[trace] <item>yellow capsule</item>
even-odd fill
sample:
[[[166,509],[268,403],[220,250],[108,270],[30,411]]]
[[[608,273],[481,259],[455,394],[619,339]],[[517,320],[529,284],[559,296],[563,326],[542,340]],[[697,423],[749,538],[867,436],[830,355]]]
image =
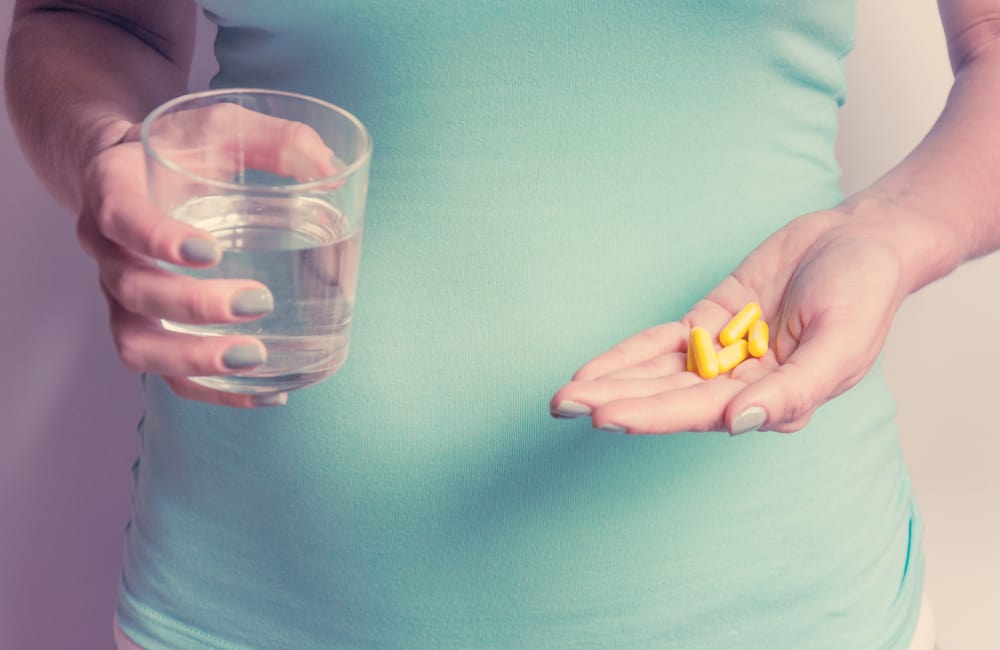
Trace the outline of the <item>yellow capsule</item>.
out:
[[[748,355],[748,347],[746,339],[740,339],[735,342],[721,349],[717,354],[720,374],[728,372],[744,361]]]
[[[759,319],[751,326],[748,336],[748,350],[750,355],[758,358],[764,356],[768,350],[769,338],[769,328],[765,321]]]
[[[760,318],[761,314],[761,308],[755,303],[748,303],[731,319],[721,331],[719,335],[719,341],[723,346],[727,346],[741,339],[746,337],[748,331],[754,322]]]
[[[698,374],[704,379],[710,379],[716,377],[719,372],[719,366],[717,354],[716,354],[711,336],[705,328],[696,326],[691,330],[689,346],[693,348],[695,361]]]
[[[694,347],[690,342],[687,349],[686,370],[690,372],[697,372],[697,367],[694,356]]]

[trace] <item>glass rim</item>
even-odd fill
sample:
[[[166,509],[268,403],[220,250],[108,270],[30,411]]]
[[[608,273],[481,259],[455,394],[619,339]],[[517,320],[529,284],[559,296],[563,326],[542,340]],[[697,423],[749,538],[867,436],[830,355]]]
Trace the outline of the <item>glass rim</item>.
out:
[[[366,127],[357,117],[345,109],[324,100],[300,93],[260,88],[240,87],[209,90],[185,94],[166,101],[152,110],[141,123],[140,138],[145,154],[150,158],[168,169],[196,182],[219,189],[239,191],[251,191],[259,193],[282,193],[308,191],[326,186],[349,177],[369,161],[372,153],[372,139]],[[336,174],[326,176],[313,180],[282,185],[270,185],[250,183],[238,183],[208,178],[192,171],[163,156],[150,144],[150,132],[152,123],[169,111],[184,103],[202,99],[230,95],[248,95],[258,94],[294,98],[327,108],[347,119],[357,129],[362,139],[362,150],[357,159]]]

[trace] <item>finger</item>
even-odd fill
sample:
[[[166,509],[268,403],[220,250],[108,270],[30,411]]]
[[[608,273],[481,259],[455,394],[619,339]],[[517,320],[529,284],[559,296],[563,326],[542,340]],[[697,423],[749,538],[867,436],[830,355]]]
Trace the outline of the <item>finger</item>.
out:
[[[198,279],[160,269],[122,251],[117,254],[105,253],[100,259],[100,276],[102,285],[126,311],[157,319],[161,318],[182,323],[223,323],[248,321],[269,314],[274,308],[273,296],[264,284],[248,279]]]
[[[757,295],[748,289],[745,284],[738,281],[734,276],[730,275],[716,286],[705,298],[697,303],[681,321],[690,327],[699,326],[706,328],[715,336],[735,314],[749,302],[759,302]]]
[[[334,175],[340,171],[334,161],[334,152],[328,147],[319,133],[310,126],[302,122],[284,119],[254,111],[228,102],[212,108],[218,111],[212,118],[213,123],[220,122],[225,124],[214,132],[225,134],[227,147],[246,162],[247,166],[294,178],[301,181]]]
[[[697,325],[703,327],[716,334],[725,324],[748,300],[747,292],[731,276],[716,288],[709,298],[698,302],[682,320],[653,327],[632,336],[590,361],[577,371],[573,378],[587,380],[610,375],[648,362],[667,353],[686,351],[691,327]],[[646,373],[651,370],[646,366]]]
[[[689,386],[704,381],[693,373],[682,372],[662,378],[613,380],[600,379],[587,381],[574,381],[559,390],[550,401],[550,412],[556,417],[576,417],[588,414],[597,408],[612,401],[633,398],[647,397]]]
[[[210,234],[178,219],[170,218],[154,206],[146,196],[144,179],[141,172],[143,163],[141,151],[137,146],[128,144],[120,146],[100,157],[89,168],[86,182],[92,185],[91,196],[79,218],[78,233],[81,243],[92,248],[96,246],[97,235],[114,242],[133,253],[181,265],[205,267],[217,263],[221,257],[221,250]]]
[[[622,399],[606,403],[593,410],[592,421],[596,428],[608,431],[636,434],[665,434],[689,431],[710,431],[723,430],[723,414],[727,403],[746,386],[743,382],[727,377],[701,381],[689,387],[666,391],[647,397]]]
[[[171,218],[160,212],[143,195],[117,194],[104,197],[92,218],[98,232],[109,240],[136,254],[184,266],[204,267],[216,264],[221,258],[221,249],[209,233],[177,219]],[[85,229],[89,220],[88,215],[83,217]]]
[[[653,327],[633,335],[587,363],[574,374],[573,380],[590,380],[643,362],[662,354],[685,350],[689,327],[679,322],[672,322]]]
[[[733,398],[726,410],[726,423],[730,433],[737,434],[754,429],[763,428],[788,432],[797,430],[806,423],[814,410],[826,401],[848,389],[863,377],[874,361],[858,348],[858,337],[828,317],[822,315],[811,323],[805,338],[795,345],[785,342],[785,348],[794,347],[790,353],[778,351],[779,358],[787,354],[783,362],[771,372],[748,384],[746,388]]]
[[[257,339],[247,336],[198,336],[166,331],[155,322],[126,310],[109,297],[113,341],[123,364],[131,370],[171,376],[206,376],[232,374],[245,371],[263,364],[267,356],[266,349]]]
[[[344,168],[336,162],[334,154],[317,131],[305,123],[264,114],[226,101],[209,107],[182,111],[163,116],[153,123],[149,136],[150,145],[169,161],[197,174],[222,179],[241,169],[257,169],[303,181],[336,175]]]
[[[282,406],[287,404],[288,393],[271,393],[258,395],[229,393],[212,389],[197,383],[185,377],[164,377],[165,381],[177,395],[185,399],[224,406],[239,408],[251,408],[273,406]]]
[[[612,380],[635,379],[651,379],[679,373],[686,370],[686,352],[672,352],[657,356],[648,360],[620,370],[602,375],[600,379]]]

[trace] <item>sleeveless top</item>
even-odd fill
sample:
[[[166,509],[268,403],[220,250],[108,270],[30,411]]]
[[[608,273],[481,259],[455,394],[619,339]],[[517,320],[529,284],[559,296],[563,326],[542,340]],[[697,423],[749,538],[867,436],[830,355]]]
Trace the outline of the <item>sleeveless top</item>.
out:
[[[921,526],[901,456],[891,398],[878,371],[816,413],[808,427],[795,434],[621,436],[592,429],[589,419],[553,420],[547,400],[585,361],[641,329],[679,318],[763,239],[799,214],[833,206],[841,200],[833,148],[838,108],[844,99],[843,59],[852,45],[855,9],[851,0],[633,0],[616,4],[591,0],[202,0],[218,30],[216,87],[264,87],[311,94],[345,107],[368,125],[375,144],[350,356],[338,374],[291,395],[287,407],[243,411],[176,398],[159,376],[144,377],[145,406],[118,610],[123,630],[147,650],[183,648],[590,648],[694,650],[806,650],[814,648],[905,650],[916,622],[922,585]]]

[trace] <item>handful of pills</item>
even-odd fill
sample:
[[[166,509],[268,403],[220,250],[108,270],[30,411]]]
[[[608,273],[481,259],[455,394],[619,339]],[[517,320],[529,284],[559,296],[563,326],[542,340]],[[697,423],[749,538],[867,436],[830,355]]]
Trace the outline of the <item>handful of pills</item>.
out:
[[[719,335],[719,341],[722,346],[721,350],[716,351],[712,338],[707,329],[696,325],[691,330],[687,355],[687,370],[698,374],[704,379],[711,379],[736,367],[750,356],[758,358],[767,353],[769,339],[769,330],[766,322],[761,319],[761,307],[755,303],[748,303],[723,327]]]

